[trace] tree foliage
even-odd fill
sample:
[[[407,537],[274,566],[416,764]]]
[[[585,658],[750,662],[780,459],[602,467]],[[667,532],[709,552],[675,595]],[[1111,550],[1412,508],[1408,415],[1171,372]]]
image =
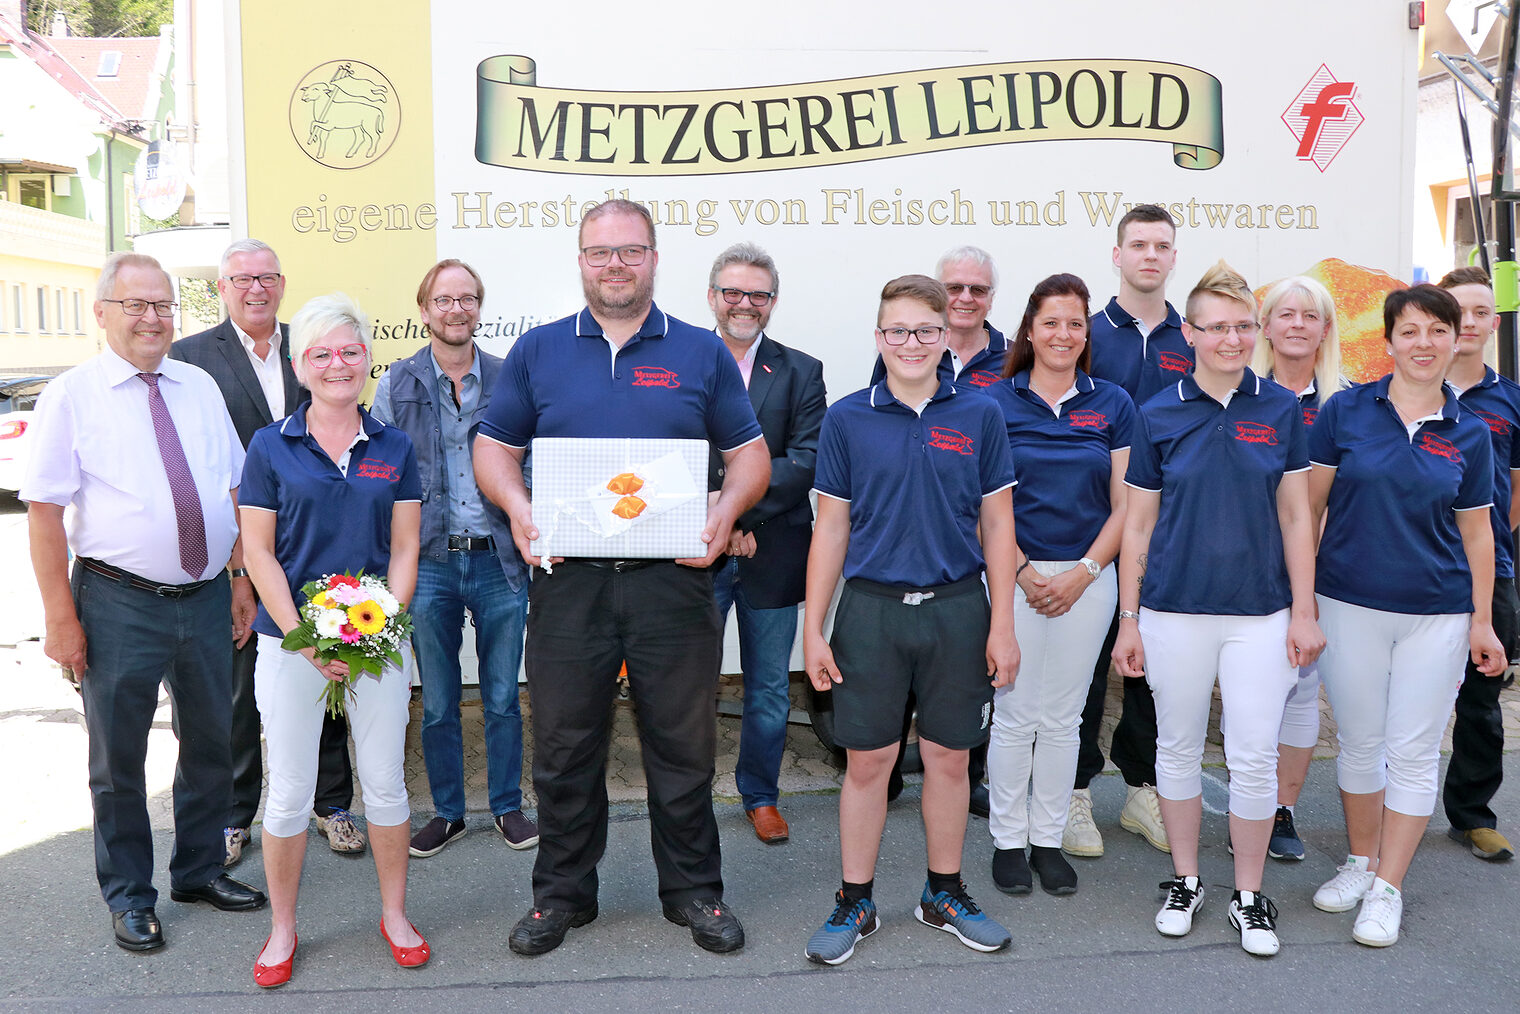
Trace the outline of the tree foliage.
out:
[[[27,5],[27,26],[40,35],[50,35],[55,12],[61,11],[66,17],[71,35],[104,38],[110,37],[157,35],[163,25],[173,23],[173,0],[31,0]]]

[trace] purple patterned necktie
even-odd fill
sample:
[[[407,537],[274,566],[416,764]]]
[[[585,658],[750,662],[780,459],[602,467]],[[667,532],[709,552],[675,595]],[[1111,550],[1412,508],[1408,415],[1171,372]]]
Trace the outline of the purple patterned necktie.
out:
[[[175,427],[158,385],[160,375],[156,373],[137,373],[149,389],[149,405],[155,434],[162,461],[167,475],[174,503],[180,551],[180,565],[193,580],[200,580],[208,561],[205,526],[200,497]]]

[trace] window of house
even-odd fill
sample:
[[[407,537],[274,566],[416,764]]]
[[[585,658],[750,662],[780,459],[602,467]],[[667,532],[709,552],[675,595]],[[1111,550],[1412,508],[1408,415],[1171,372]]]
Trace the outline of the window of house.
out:
[[[21,176],[15,179],[15,200],[26,206],[42,210],[50,210],[50,182],[48,176]]]
[[[47,311],[48,307],[47,290],[45,286],[38,286],[36,290],[37,302],[37,331],[42,332],[48,332]]]
[[[97,78],[113,78],[118,76],[119,71],[122,60],[122,53],[118,51],[106,51],[101,53],[96,74]]]
[[[74,331],[80,334],[84,334],[85,330],[83,322],[83,311],[82,307],[83,303],[82,290],[76,289],[73,294],[73,309]]]
[[[8,332],[9,328],[6,323],[10,315],[7,311],[6,303],[3,297],[6,290],[6,283],[0,279],[0,333]]]
[[[13,326],[15,331],[22,332],[26,331],[24,313],[24,297],[23,286],[18,283],[12,286],[12,297],[11,301]]]

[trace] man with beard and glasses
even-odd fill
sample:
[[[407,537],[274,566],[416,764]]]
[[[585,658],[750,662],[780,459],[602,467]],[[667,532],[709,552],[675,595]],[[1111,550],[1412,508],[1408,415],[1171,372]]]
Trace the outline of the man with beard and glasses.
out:
[[[534,437],[703,439],[724,457],[724,484],[708,508],[704,558],[679,560],[573,558],[533,572],[525,654],[535,744],[533,776],[542,836],[533,877],[534,905],[512,930],[508,944],[517,954],[542,954],[559,946],[568,930],[597,918],[598,864],[606,848],[608,814],[606,771],[611,706],[620,667],[626,659],[648,786],[652,844],[664,916],[690,929],[696,944],[717,953],[743,946],[743,928],[723,900],[719,838],[711,797],[716,741],[715,695],[722,638],[709,571],[742,514],[764,495],[770,475],[770,457],[734,357],[715,334],[670,318],[651,301],[658,254],[651,215],[637,202],[613,200],[588,210],[580,226],[578,259],[587,308],[571,316],[526,332],[509,353],[475,444],[476,479],[482,491],[507,512],[518,548],[536,569],[529,543],[539,536],[520,466]]]
[[[495,827],[511,849],[528,849],[538,843],[538,827],[521,811],[522,734],[518,679],[527,606],[527,570],[514,545],[506,515],[482,496],[474,481],[471,446],[504,360],[477,347],[473,339],[484,297],[483,281],[474,269],[458,259],[443,259],[428,271],[418,288],[417,307],[430,336],[430,343],[410,358],[394,363],[378,382],[370,414],[407,432],[416,450],[424,491],[417,591],[410,607],[414,621],[412,640],[422,686],[423,712],[421,740],[436,816],[410,839],[411,856],[432,857],[466,832],[459,652],[466,608],[474,627],[485,728],[489,802]]]

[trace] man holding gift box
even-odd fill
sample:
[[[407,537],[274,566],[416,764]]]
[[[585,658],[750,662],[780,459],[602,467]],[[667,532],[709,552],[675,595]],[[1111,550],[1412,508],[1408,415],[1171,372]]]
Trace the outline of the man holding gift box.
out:
[[[770,458],[734,358],[715,335],[666,316],[651,300],[657,255],[651,215],[637,202],[613,200],[588,209],[581,223],[579,263],[587,307],[575,315],[528,331],[508,354],[474,447],[476,483],[510,517],[514,540],[533,571],[525,655],[535,745],[533,778],[539,801],[540,845],[533,876],[534,906],[513,928],[508,944],[517,954],[542,954],[560,945],[567,931],[597,918],[598,862],[605,850],[608,810],[605,782],[610,710],[619,670],[625,659],[635,700],[650,803],[652,844],[665,918],[690,929],[696,944],[719,953],[743,947],[743,928],[723,901],[719,839],[711,798],[716,738],[714,700],[722,640],[708,567],[720,556],[740,515],[759,500],[769,483]],[[722,454],[726,474],[700,537],[709,550],[704,558],[679,560],[571,558],[545,572],[530,543],[539,536],[520,465],[534,437],[702,439]]]

